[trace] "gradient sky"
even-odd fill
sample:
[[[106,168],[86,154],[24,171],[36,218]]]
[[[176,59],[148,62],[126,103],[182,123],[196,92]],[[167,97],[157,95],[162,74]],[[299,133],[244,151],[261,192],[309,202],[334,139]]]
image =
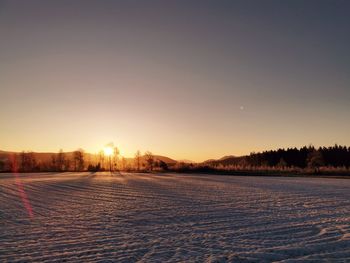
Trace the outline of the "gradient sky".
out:
[[[350,0],[284,1],[217,1],[61,1],[0,1],[0,150],[58,151],[61,147],[67,151],[81,147],[90,152],[98,152],[106,143],[114,142],[125,156],[133,156],[136,150],[147,150],[174,158],[198,161],[230,154],[237,155],[280,147],[301,146],[310,144],[327,146],[335,143],[350,145]]]

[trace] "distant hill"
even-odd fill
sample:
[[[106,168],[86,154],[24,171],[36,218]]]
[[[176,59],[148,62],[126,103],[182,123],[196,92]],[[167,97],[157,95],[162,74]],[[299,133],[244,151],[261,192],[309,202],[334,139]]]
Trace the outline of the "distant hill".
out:
[[[153,155],[155,160],[162,161],[171,166],[172,165],[176,164],[178,161],[175,160],[165,156],[157,155]],[[132,163],[134,162],[134,158],[125,158],[128,163]],[[146,163],[146,158],[145,156],[141,156],[141,160],[140,158],[141,163]]]
[[[185,163],[190,164],[193,163],[191,164],[197,163],[191,160],[185,159],[180,159],[182,160],[177,160],[177,162],[181,163]]]
[[[204,161],[201,163],[205,164],[217,161],[216,159],[209,159]]]
[[[154,155],[154,158],[157,160],[162,161],[168,164],[172,165],[177,163],[177,161],[168,157],[159,155]]]
[[[221,165],[225,166],[234,165],[238,165],[242,163],[242,162],[245,158],[245,156],[235,157],[237,156],[225,156],[221,158],[216,160],[215,159],[211,159],[204,162],[203,163],[203,164],[208,165],[216,166]]]
[[[222,161],[223,161],[227,159],[237,158],[235,157],[237,156],[229,155],[227,156],[225,156],[217,160]]]

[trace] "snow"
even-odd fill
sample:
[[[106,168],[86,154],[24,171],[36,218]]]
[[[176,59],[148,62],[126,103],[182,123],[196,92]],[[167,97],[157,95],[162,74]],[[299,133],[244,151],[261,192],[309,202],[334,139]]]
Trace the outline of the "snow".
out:
[[[261,177],[216,176],[212,175],[117,174],[113,175],[106,173],[48,173],[46,174],[0,174],[0,262],[38,261],[43,262],[60,262],[65,260],[71,262],[107,261],[128,262],[241,262],[261,262],[350,261],[350,180],[321,178]]]

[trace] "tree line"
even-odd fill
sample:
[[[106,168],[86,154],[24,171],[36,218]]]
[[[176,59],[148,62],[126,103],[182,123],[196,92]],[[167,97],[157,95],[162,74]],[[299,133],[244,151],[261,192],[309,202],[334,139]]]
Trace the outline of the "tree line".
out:
[[[223,160],[211,161],[206,164],[212,167],[219,167],[217,166],[226,167],[264,167],[287,168],[297,168],[304,169],[308,168],[317,170],[318,168],[323,167],[343,168],[348,169],[350,168],[350,147],[342,146],[335,144],[334,146],[317,148],[311,145],[300,148],[291,148],[265,151],[258,153],[253,152],[249,155],[240,157],[231,157]]]
[[[115,146],[113,156],[106,156],[103,151],[96,154],[85,153],[84,150],[80,149],[70,153],[65,153],[62,149],[57,153],[51,154],[50,158],[44,158],[49,160],[42,161],[40,158],[37,158],[35,153],[30,151],[25,151],[18,153],[9,154],[5,159],[0,159],[0,171],[5,172],[46,172],[87,171],[95,172],[100,171],[117,171],[121,170],[126,171],[139,171],[168,170],[168,164],[163,161],[158,159],[149,151],[147,151],[143,154],[139,151],[136,152],[134,158],[126,158],[119,155],[119,150]]]
[[[337,145],[317,148],[311,145],[299,148],[292,148],[273,150],[256,153],[254,152],[246,156],[236,157],[232,157],[195,164],[177,162],[174,166],[156,158],[152,153],[148,151],[143,154],[139,151],[135,153],[134,158],[126,158],[120,155],[117,147],[114,148],[114,152],[112,156],[106,156],[102,151],[96,154],[89,154],[80,149],[70,153],[66,153],[61,150],[57,153],[51,155],[50,160],[42,161],[37,159],[35,153],[31,152],[22,152],[18,154],[13,154],[7,158],[0,160],[0,171],[5,172],[17,171],[22,172],[40,172],[91,171],[91,172],[102,171],[138,171],[147,172],[155,170],[160,171],[189,172],[210,172],[219,170],[228,171],[257,170],[295,171],[308,170],[318,172],[322,169],[325,171],[341,171],[349,172],[350,166],[350,147]]]

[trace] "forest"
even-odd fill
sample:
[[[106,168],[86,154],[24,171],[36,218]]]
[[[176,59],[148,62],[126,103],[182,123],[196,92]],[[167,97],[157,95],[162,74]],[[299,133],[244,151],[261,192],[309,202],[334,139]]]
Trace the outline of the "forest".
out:
[[[217,166],[242,166],[265,167],[296,167],[300,168],[315,167],[343,167],[350,168],[350,147],[340,146],[336,144],[336,145],[328,147],[322,147],[316,148],[312,145],[303,147],[299,149],[295,148],[282,149],[266,151],[258,153],[251,153],[250,155],[239,157],[231,157],[207,162],[208,165],[216,167]]]

